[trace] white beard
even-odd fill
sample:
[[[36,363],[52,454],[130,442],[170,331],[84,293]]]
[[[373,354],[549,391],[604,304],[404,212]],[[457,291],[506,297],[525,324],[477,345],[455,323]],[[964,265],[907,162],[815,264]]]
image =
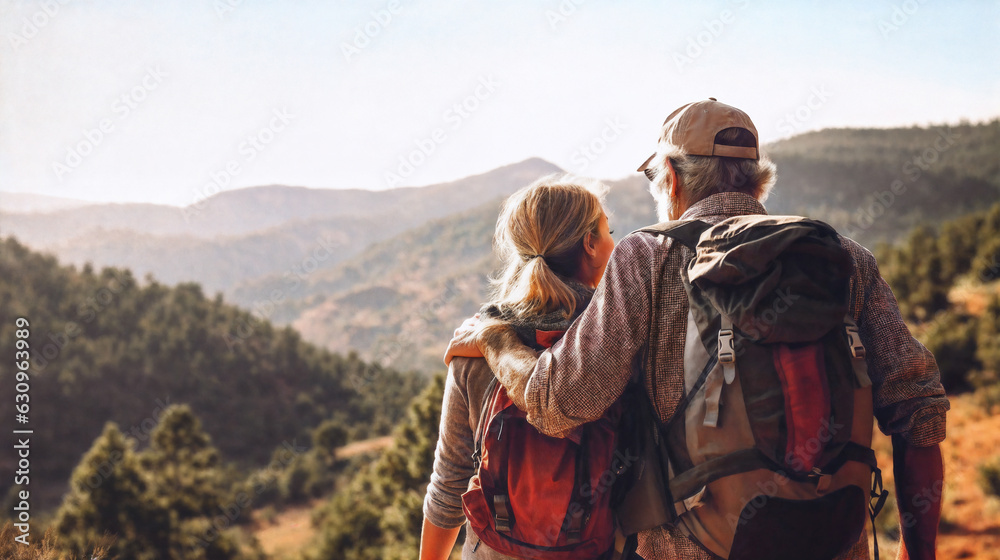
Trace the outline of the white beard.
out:
[[[679,216],[676,215],[676,205],[674,199],[651,183],[650,186],[650,192],[656,203],[656,207],[657,217],[660,222],[663,222],[677,219]]]

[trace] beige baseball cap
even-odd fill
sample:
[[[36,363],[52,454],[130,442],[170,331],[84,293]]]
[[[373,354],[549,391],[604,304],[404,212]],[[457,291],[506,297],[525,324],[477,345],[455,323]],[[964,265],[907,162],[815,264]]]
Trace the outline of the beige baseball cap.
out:
[[[707,100],[689,103],[672,112],[663,123],[662,138],[679,147],[690,155],[730,157],[759,160],[759,142],[756,128],[747,114],[740,109],[718,102],[714,97]],[[715,136],[723,130],[736,127],[745,129],[753,134],[755,145],[750,147],[715,144]],[[654,153],[636,170],[641,172],[647,169],[656,154]]]

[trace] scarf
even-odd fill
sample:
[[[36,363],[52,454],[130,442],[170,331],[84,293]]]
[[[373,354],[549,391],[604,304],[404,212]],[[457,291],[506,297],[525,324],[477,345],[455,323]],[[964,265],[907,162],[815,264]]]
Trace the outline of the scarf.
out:
[[[589,303],[594,293],[593,289],[573,280],[564,280],[565,284],[575,293],[576,307],[572,316],[567,318],[563,309],[557,310],[543,314],[519,315],[507,306],[491,303],[486,304],[480,311],[481,317],[497,319],[507,323],[517,335],[524,344],[538,350],[551,346],[583,311]]]

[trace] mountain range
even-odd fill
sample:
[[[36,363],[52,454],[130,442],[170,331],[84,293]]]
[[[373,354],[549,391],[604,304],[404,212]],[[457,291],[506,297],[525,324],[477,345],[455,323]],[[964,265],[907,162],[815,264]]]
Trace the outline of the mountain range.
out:
[[[266,319],[298,328],[305,339],[340,352],[357,351],[362,357],[402,370],[432,371],[440,367],[440,354],[455,325],[476,311],[486,298],[489,274],[497,265],[490,248],[497,213],[504,197],[540,176],[563,171],[551,163],[535,158],[444,184],[379,191],[318,189],[273,185],[222,192],[186,208],[147,204],[101,204],[9,193],[0,193],[0,236],[14,236],[32,249],[50,252],[65,264],[128,267],[140,278],[148,274],[163,283],[195,282]],[[987,123],[893,129],[833,129],[804,134],[763,147],[778,166],[778,182],[766,205],[772,213],[798,213],[822,219],[866,245],[897,241],[916,224],[932,224],[988,206],[1000,198],[1000,120]],[[640,174],[609,182],[607,205],[616,239],[656,219],[647,181]]]

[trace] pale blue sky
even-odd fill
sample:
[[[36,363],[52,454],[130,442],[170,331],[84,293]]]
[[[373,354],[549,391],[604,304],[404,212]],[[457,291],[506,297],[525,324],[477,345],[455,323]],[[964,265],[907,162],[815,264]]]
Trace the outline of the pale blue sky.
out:
[[[218,190],[275,183],[323,188],[383,188],[450,180],[537,155],[581,175],[615,179],[631,173],[653,148],[660,122],[677,105],[711,96],[747,110],[765,142],[824,127],[887,126],[986,120],[1000,115],[1000,2],[865,1],[849,2],[774,2],[731,0],[701,3],[576,0],[465,2],[437,0],[307,1],[226,0],[126,1],[53,0],[38,2],[0,1],[0,190],[99,200],[189,204]]]

